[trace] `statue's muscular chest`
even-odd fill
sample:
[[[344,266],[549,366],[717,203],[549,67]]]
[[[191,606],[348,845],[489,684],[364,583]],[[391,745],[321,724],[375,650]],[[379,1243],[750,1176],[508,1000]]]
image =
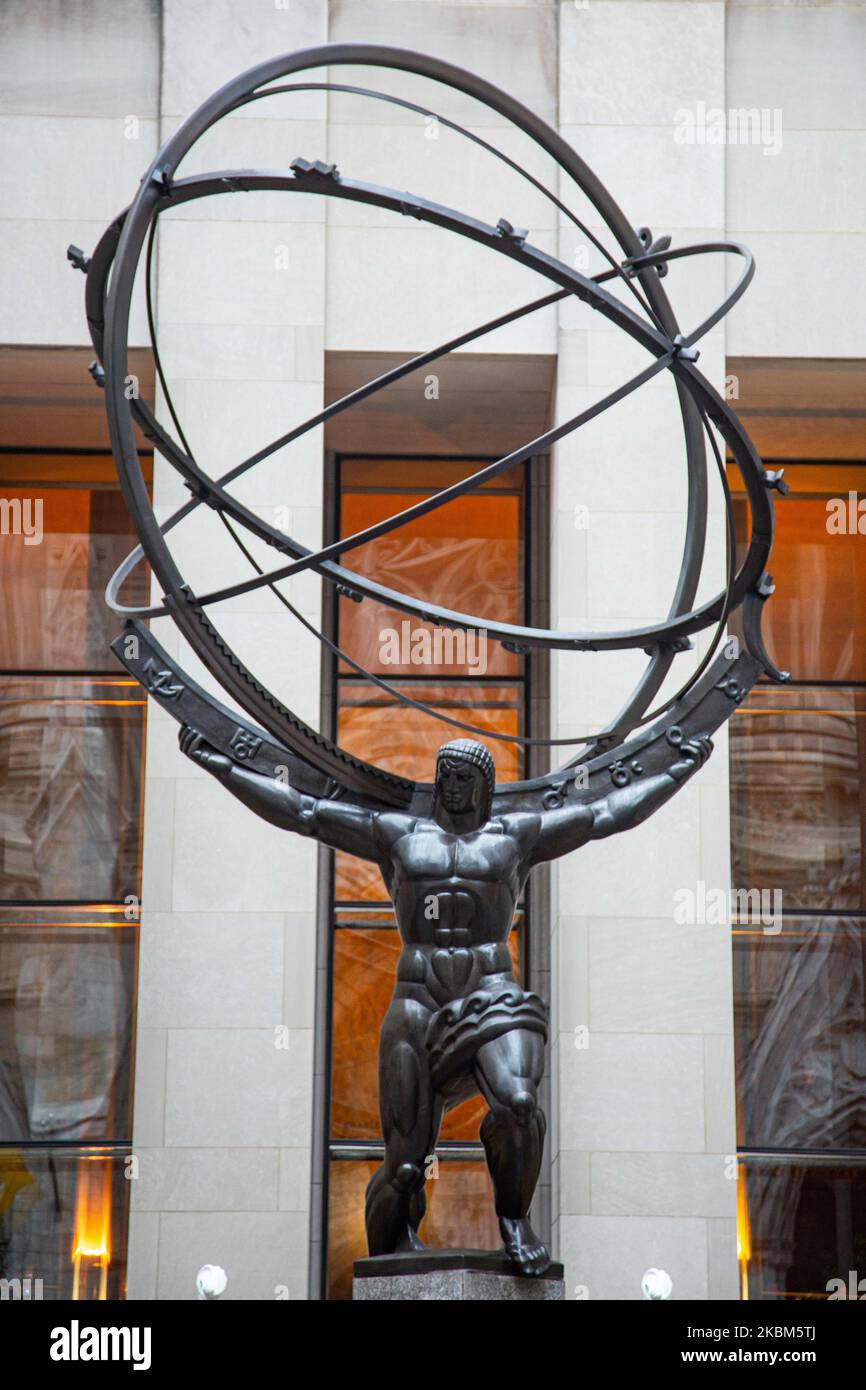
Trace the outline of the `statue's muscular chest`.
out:
[[[393,887],[395,891],[417,885],[419,890],[458,888],[465,886],[497,885],[515,889],[519,860],[518,848],[513,838],[498,828],[487,828],[465,835],[450,834],[434,823],[422,823],[397,841],[392,850]]]

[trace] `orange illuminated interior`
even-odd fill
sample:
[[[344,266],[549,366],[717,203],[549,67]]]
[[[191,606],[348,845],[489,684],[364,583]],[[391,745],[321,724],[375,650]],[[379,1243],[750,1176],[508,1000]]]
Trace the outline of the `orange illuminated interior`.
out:
[[[72,1300],[106,1300],[108,1273],[111,1257],[111,1160],[101,1156],[84,1155],[79,1162],[76,1196],[76,1214],[72,1250],[73,1274]]]
[[[522,606],[522,471],[512,469],[471,494],[448,503],[386,535],[344,553],[344,566],[390,587],[445,607],[506,622],[518,622]],[[340,467],[340,535],[352,535],[411,506],[483,467],[485,460],[343,460]],[[431,627],[416,618],[366,599],[361,606],[346,597],[340,600],[340,641],[349,655],[380,674],[378,630],[409,620],[413,630]],[[510,675],[518,672],[517,658],[494,643],[489,644],[487,675]],[[456,664],[438,669],[437,674],[466,674],[466,668]],[[410,666],[388,664],[390,673],[417,674]]]
[[[0,610],[0,670],[9,671],[109,669],[115,663],[107,647],[120,625],[103,602],[103,592],[112,572],[134,545],[134,531],[118,487],[77,485],[46,485],[34,479],[32,486],[1,485],[3,498],[16,510],[4,512],[4,588],[17,599]],[[147,568],[141,565],[124,589],[124,600],[134,604],[147,600]],[[25,527],[17,535],[12,528],[20,515]]]
[[[751,1258],[751,1237],[746,1186],[746,1174],[741,1165],[738,1170],[737,1193],[737,1256],[739,1265],[741,1297],[744,1301],[748,1299],[748,1269]]]
[[[866,536],[857,530],[828,531],[829,503],[844,502],[847,523],[850,493],[866,499],[866,465],[840,464],[803,464],[785,463],[785,480],[791,488],[789,496],[775,502],[775,538],[769,567],[777,590],[764,608],[762,627],[768,651],[777,665],[798,681],[866,681],[866,644],[858,637],[866,628]],[[737,469],[729,468],[729,480],[734,496],[740,559],[748,532],[748,508]]]
[[[518,624],[524,612],[523,565],[523,470],[513,470],[471,496],[457,500],[395,532],[344,554],[344,566],[434,604]],[[332,1132],[337,1139],[379,1139],[377,1057],[378,1031],[390,998],[400,947],[398,933],[391,930],[338,930],[335,937],[333,1032]],[[381,633],[409,621],[413,632],[431,625],[368,599],[360,604],[339,598],[338,643],[357,662],[438,711],[479,728],[507,734],[523,732],[522,659],[493,642],[487,643],[484,679],[474,678],[468,663],[412,665],[411,661],[391,664],[381,662]],[[433,781],[437,747],[455,737],[474,737],[404,705],[342,665],[338,685],[337,738],[349,752],[411,779]],[[355,459],[340,463],[340,535],[355,533],[483,466],[483,460]],[[390,905],[377,867],[340,852],[336,855],[335,902]],[[456,1108],[443,1122],[442,1139],[476,1141],[485,1104],[478,1098]],[[496,761],[497,779],[508,783],[523,776],[520,746],[481,736]],[[511,946],[517,968],[518,933],[512,932]]]

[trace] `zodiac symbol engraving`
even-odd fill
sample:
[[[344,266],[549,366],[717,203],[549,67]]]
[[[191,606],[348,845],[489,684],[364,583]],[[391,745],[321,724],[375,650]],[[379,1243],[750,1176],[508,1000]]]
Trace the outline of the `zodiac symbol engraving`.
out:
[[[149,693],[168,699],[177,699],[186,687],[177,678],[174,672],[167,668],[159,669],[151,657],[145,664],[141,678]]]
[[[247,730],[239,726],[236,730],[230,742],[230,747],[234,756],[240,761],[247,761],[253,758],[262,744],[262,739],[252,734]]]

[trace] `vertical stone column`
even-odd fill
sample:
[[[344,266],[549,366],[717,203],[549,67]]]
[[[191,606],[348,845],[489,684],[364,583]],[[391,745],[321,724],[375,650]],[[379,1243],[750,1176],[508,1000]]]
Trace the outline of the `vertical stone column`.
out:
[[[91,347],[83,304],[84,277],[72,273],[64,252],[71,242],[90,254],[106,227],[131,196],[156,150],[159,76],[159,25],[151,6],[142,5],[125,14],[110,0],[94,0],[85,7],[19,3],[4,6],[0,24],[0,59],[4,77],[0,97],[0,163],[4,193],[0,218],[0,250],[7,270],[0,313],[0,344]],[[146,327],[141,312],[132,313],[129,344],[137,347],[145,341]],[[81,395],[93,389],[82,373]]]
[[[699,884],[729,887],[727,740],[722,732],[710,763],[667,806],[636,830],[592,845],[558,864],[553,911],[558,1132],[553,1132],[556,1250],[565,1263],[567,1297],[640,1299],[640,1280],[647,1267],[662,1267],[672,1276],[675,1298],[736,1298],[734,1142],[731,952],[728,926],[676,921],[677,894],[699,895]],[[676,246],[719,235],[725,220],[724,148],[675,139],[683,110],[725,105],[725,6],[721,3],[640,3],[594,0],[588,6],[565,0],[560,7],[560,124],[563,134],[605,183],[635,226],[649,223],[655,236],[671,232]],[[556,626],[590,628],[635,627],[667,615],[683,546],[686,491],[685,450],[673,383],[666,375],[557,446],[554,471],[553,609]],[[574,302],[560,312],[557,420],[568,418],[647,365],[648,357],[599,317]],[[647,659],[642,653],[558,657],[553,680],[555,731],[561,736],[600,728],[618,712]],[[697,324],[724,295],[725,268],[719,257],[672,268],[664,283],[685,330]],[[724,533],[719,485],[711,480],[706,576],[699,598],[719,591],[723,575]],[[562,222],[560,255],[592,274],[602,263],[570,224]],[[701,368],[719,388],[724,376],[724,334],[718,329],[701,343]],[[596,229],[599,219],[564,178],[560,196]],[[678,685],[706,647],[700,641],[696,652],[676,659]]]
[[[728,106],[758,115],[761,127],[760,142],[730,144],[726,150],[729,235],[746,241],[755,252],[757,271],[754,282],[729,326],[728,350],[731,355],[833,358],[866,356],[866,282],[862,273],[866,220],[864,188],[854,171],[862,166],[866,141],[866,89],[863,82],[863,55],[866,48],[866,8],[834,0],[829,3],[793,7],[776,0],[753,6],[744,0],[730,0],[727,14]]]
[[[196,1272],[203,1263],[223,1264],[229,1276],[227,1299],[306,1298],[307,1284],[315,937],[316,846],[269,827],[178,753],[176,724],[151,704],[148,729],[134,1139],[141,1175],[133,1187],[129,1293],[132,1298],[194,1298]],[[193,456],[215,477],[320,408],[323,393],[324,215],[318,200],[286,195],[238,193],[196,203],[165,215],[158,242],[158,320],[166,372]],[[323,1],[268,7],[166,0],[163,6],[162,138],[214,89],[256,61],[326,40],[327,6]],[[319,647],[266,590],[213,609],[214,621],[253,673],[312,725],[318,720]],[[325,147],[324,96],[308,92],[257,102],[207,134],[179,172],[250,166],[287,168],[297,155],[319,159]],[[317,430],[234,484],[237,497],[313,548],[320,543],[322,440]],[[174,533],[181,567],[198,593],[251,574],[215,514],[204,508]],[[157,513],[163,519],[189,496],[172,470],[157,459],[154,490]],[[317,626],[320,614],[319,581],[306,573],[284,586],[289,599]],[[155,632],[190,673],[213,689],[213,683],[163,619]],[[276,552],[254,543],[257,560],[273,568]]]

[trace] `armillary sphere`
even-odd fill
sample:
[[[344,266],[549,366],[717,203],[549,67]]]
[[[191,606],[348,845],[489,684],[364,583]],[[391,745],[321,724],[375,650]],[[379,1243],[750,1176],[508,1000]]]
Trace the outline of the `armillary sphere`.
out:
[[[772,490],[787,491],[780,473],[768,473],[733,410],[697,368],[697,344],[741,297],[755,272],[751,253],[740,243],[722,240],[678,248],[631,224],[595,175],[559,134],[512,96],[460,68],[425,55],[383,46],[338,43],[304,50],[253,66],[209,97],[164,145],[142,180],[134,201],[107,229],[90,260],[71,247],[69,258],[87,274],[86,311],[97,358],[91,371],[103,386],[119,482],[140,543],[114,574],[105,597],[127,625],[113,647],[126,666],[171,714],[199,728],[216,747],[262,772],[285,768],[302,791],[378,806],[429,808],[432,789],[360,760],[300,720],[242,664],[208,616],[209,605],[268,585],[304,624],[277,584],[307,569],[360,601],[372,599],[436,625],[478,630],[517,653],[541,649],[597,653],[634,648],[647,652],[647,665],[624,707],[603,731],[568,740],[512,739],[519,743],[580,745],[579,753],[556,772],[497,788],[495,810],[556,806],[670,765],[683,739],[718,728],[762,673],[781,680],[762,643],[759,614],[773,586],[766,569],[773,536]],[[155,232],[161,212],[201,198],[240,195],[253,189],[344,199],[415,219],[472,241],[547,277],[550,293],[420,354],[342,397],[214,480],[192,456],[161,367],[154,325],[150,274]],[[673,376],[681,415],[688,485],[686,531],[678,581],[667,617],[653,626],[614,632],[559,631],[505,623],[431,604],[342,567],[342,553],[391,532],[539,454],[666,370]],[[648,352],[648,366],[595,404],[465,478],[374,525],[314,551],[256,515],[229,491],[231,483],[278,449],[406,376],[491,332],[572,295],[621,329]],[[299,154],[285,170],[223,169],[183,177],[179,167],[198,140],[222,118],[276,93],[346,92],[434,118],[516,171],[578,228],[603,258],[605,269],[590,278],[535,245],[503,216],[493,226],[416,194],[366,183],[328,163]],[[484,138],[421,105],[381,91],[343,83],[297,79],[312,69],[354,66],[391,69],[425,78],[474,98],[534,141],[586,197],[611,235],[610,251],[553,190]],[[218,512],[255,572],[244,581],[203,594],[191,592],[167,542],[174,527],[203,503]],[[697,327],[682,333],[661,282],[675,261],[719,252],[740,258],[741,276],[724,301]],[[141,398],[128,399],[128,332],[133,282],[145,253],[148,315],[156,367],[177,435],[177,442]],[[710,601],[694,607],[704,556],[707,522],[708,470],[715,467],[724,493],[728,528],[728,584]],[[135,423],[181,476],[192,497],[162,525],[154,517],[135,442]],[[144,625],[144,619],[169,614],[195,653],[252,722],[219,704],[177,667]],[[714,632],[706,654],[675,695],[650,709],[676,658],[704,628]],[[734,520],[723,450],[739,469],[749,502],[750,536],[737,568]],[[149,607],[128,608],[118,599],[123,582],[146,557],[162,591],[162,601]],[[264,571],[247,551],[237,527],[263,541],[284,558]],[[743,648],[717,653],[730,615],[742,605]],[[353,670],[411,705],[419,703],[346,657]],[[491,737],[497,736],[427,709],[433,718]]]

